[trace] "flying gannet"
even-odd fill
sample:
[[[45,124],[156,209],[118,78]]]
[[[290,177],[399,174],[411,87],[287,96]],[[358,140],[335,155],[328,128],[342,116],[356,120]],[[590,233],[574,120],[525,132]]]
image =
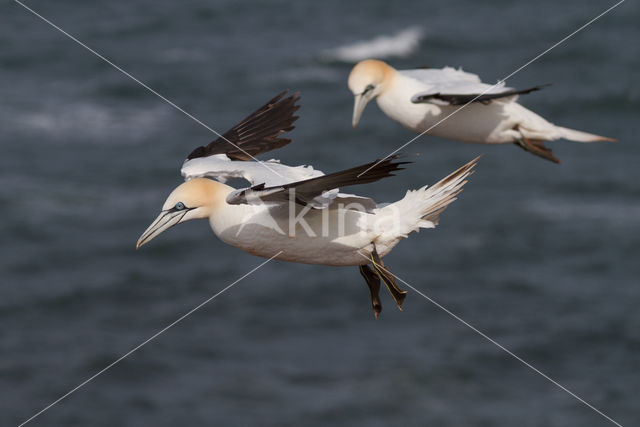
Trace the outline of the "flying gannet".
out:
[[[194,219],[208,219],[212,230],[223,242],[257,256],[270,258],[277,254],[276,259],[293,262],[334,266],[358,266],[367,283],[375,316],[382,310],[379,297],[380,279],[386,286],[400,309],[407,291],[401,290],[382,260],[401,239],[422,228],[434,228],[440,216],[461,190],[476,163],[475,159],[432,186],[406,192],[403,199],[388,205],[378,205],[370,198],[339,192],[338,187],[370,183],[392,175],[408,162],[399,161],[397,156],[326,175],[310,166],[286,166],[275,160],[263,161],[250,161],[253,157],[288,144],[291,140],[278,135],[292,129],[299,98],[298,93],[285,98],[286,90],[209,145],[196,148],[184,161],[181,172],[186,181],[171,192],[166,200],[158,217],[138,239],[137,248],[147,243],[164,231],[179,223]],[[252,184],[248,187],[236,189],[224,183],[229,178],[244,178]]]
[[[453,68],[396,70],[385,62],[371,59],[362,61],[355,65],[348,78],[348,86],[355,97],[352,123],[354,127],[358,124],[363,111],[369,101],[375,97],[381,110],[388,116],[410,130],[456,140],[475,143],[494,144],[514,143],[529,152],[556,163],[560,162],[545,145],[543,141],[551,141],[563,138],[577,142],[616,141],[613,139],[554,125],[517,102],[518,95],[538,90],[543,86],[519,90],[508,87],[502,82],[494,86],[482,82],[477,75]]]

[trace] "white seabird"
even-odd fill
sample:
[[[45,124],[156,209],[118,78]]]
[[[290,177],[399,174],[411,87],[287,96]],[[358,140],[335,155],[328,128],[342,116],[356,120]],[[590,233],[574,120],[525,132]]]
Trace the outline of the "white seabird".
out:
[[[257,155],[290,143],[290,139],[279,137],[281,133],[293,129],[298,94],[284,98],[286,90],[223,135],[227,140],[220,138],[194,150],[183,164],[182,173],[186,181],[173,190],[166,200],[158,217],[138,239],[137,248],[147,243],[164,231],[177,224],[194,219],[208,219],[212,230],[223,242],[257,256],[270,258],[279,253],[276,259],[293,262],[337,266],[358,266],[369,287],[373,309],[377,318],[381,308],[378,292],[381,280],[386,284],[399,308],[406,294],[397,285],[391,273],[381,260],[401,239],[422,228],[433,228],[438,222],[439,216],[461,191],[477,160],[473,160],[434,185],[407,192],[401,200],[385,206],[378,205],[369,198],[338,192],[339,187],[370,183],[392,175],[406,162],[397,161],[397,156],[326,175],[310,166],[289,167],[273,160],[262,162],[245,161]],[[252,186],[239,189],[226,185],[225,180],[239,177],[248,180]]]
[[[518,95],[538,90],[541,86],[518,90],[508,87],[502,82],[494,87],[481,81],[477,75],[453,68],[397,70],[382,61],[368,59],[355,64],[348,78],[348,86],[355,97],[352,124],[356,126],[367,103],[375,97],[382,112],[409,130],[466,142],[490,144],[514,143],[533,154],[554,162],[560,163],[550,149],[544,146],[544,141],[551,141],[563,138],[577,142],[616,141],[614,139],[554,125],[517,102]]]

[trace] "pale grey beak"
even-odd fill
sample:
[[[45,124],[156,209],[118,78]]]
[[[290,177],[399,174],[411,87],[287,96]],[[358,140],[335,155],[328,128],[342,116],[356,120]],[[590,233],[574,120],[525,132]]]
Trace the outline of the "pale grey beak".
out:
[[[355,95],[354,100],[354,105],[352,122],[352,126],[355,128],[359,122],[359,121],[364,110],[371,97],[370,97],[369,93],[359,94]]]
[[[172,210],[162,211],[156,219],[145,231],[138,240],[135,248],[138,249],[145,244],[166,230],[181,222],[181,221],[189,210],[185,209],[186,210]]]

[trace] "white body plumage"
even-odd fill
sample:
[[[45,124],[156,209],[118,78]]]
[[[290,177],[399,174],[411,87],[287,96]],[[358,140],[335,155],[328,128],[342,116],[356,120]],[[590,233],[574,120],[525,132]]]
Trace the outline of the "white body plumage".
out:
[[[493,86],[482,82],[477,75],[449,67],[432,69],[396,70],[382,61],[368,60],[358,63],[353,69],[349,77],[349,86],[355,97],[353,125],[357,124],[368,101],[375,97],[380,108],[385,114],[405,127],[417,133],[423,133],[466,142],[493,144],[513,143],[524,138],[535,140],[548,141],[562,138],[583,142],[607,140],[612,139],[554,125],[517,102],[518,95],[507,95],[516,90],[505,86],[503,82]],[[481,94],[497,96],[489,101],[466,103]],[[538,89],[533,88],[523,92]]]

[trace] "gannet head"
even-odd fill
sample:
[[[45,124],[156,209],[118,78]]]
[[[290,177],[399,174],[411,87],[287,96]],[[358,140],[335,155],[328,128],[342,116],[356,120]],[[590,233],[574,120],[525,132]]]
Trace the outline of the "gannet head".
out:
[[[225,197],[231,188],[219,182],[204,178],[195,178],[180,185],[172,191],[166,200],[159,215],[153,223],[146,229],[137,242],[136,249],[147,243],[164,231],[179,223],[194,219],[208,218],[219,203],[224,203]]]
[[[364,109],[369,101],[380,94],[388,84],[392,78],[395,70],[383,61],[370,59],[362,61],[355,65],[350,74],[348,80],[348,86],[355,97],[352,124],[354,128],[357,125]]]

